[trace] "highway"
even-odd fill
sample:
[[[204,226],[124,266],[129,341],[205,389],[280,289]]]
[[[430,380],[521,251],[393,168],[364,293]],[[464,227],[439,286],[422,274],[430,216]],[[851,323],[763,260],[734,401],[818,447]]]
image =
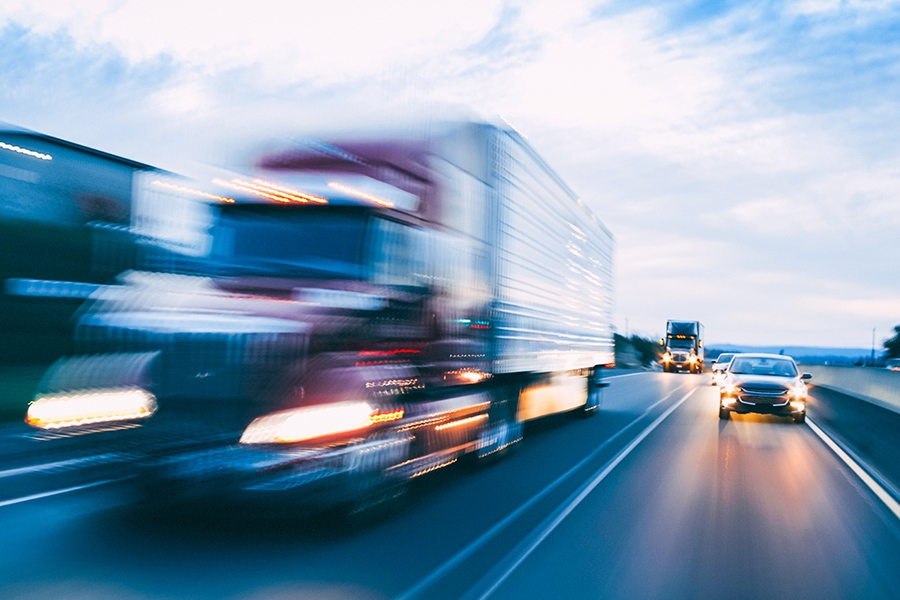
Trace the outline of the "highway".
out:
[[[7,599],[46,598],[485,598],[900,598],[900,514],[895,501],[900,415],[813,387],[807,425],[761,415],[736,415],[726,422],[717,419],[717,390],[706,375],[638,373],[610,377],[599,415],[586,420],[563,415],[529,427],[516,452],[485,466],[457,464],[416,480],[409,494],[388,514],[374,514],[348,524],[263,508],[256,514],[239,514],[209,506],[193,510],[157,510],[134,500],[126,455],[94,449],[84,439],[65,446],[29,439],[24,424],[0,429],[0,597]],[[862,477],[839,454],[862,466]]]

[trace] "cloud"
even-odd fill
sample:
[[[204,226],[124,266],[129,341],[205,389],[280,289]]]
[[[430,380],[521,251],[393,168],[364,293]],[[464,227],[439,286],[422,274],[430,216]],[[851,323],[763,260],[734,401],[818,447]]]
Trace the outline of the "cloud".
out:
[[[366,2],[298,3],[276,0],[252,7],[240,2],[31,2],[6,0],[0,24],[0,98],[7,112],[0,118],[171,169],[189,168],[192,160],[234,161],[258,140],[371,121],[419,107],[426,116],[447,105],[467,105],[484,116],[506,116],[600,216],[617,236],[618,326],[658,334],[667,318],[699,318],[707,322],[709,338],[723,342],[846,345],[860,330],[889,329],[900,316],[890,303],[900,297],[896,235],[900,221],[900,2],[804,2],[781,5],[594,2]]]

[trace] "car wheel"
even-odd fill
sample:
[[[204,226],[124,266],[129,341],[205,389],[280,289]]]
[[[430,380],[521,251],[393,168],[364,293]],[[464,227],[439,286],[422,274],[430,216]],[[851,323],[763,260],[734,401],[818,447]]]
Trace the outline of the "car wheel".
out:
[[[802,413],[802,414],[794,416],[793,419],[794,423],[801,424],[805,423],[806,417],[805,413]]]
[[[719,411],[719,419],[726,420],[730,419],[730,411],[726,408],[720,406]]]

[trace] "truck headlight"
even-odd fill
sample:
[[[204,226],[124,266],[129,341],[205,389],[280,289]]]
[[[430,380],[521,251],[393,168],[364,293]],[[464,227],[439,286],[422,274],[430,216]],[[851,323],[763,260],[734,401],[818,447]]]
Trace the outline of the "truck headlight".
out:
[[[340,402],[336,403],[287,410],[256,418],[245,430],[240,440],[242,444],[292,443],[360,432],[377,424],[401,419],[404,413],[403,408],[381,413],[365,402]]]
[[[96,390],[39,396],[29,404],[25,420],[28,425],[43,429],[58,429],[102,423],[133,420],[150,417],[157,409],[155,397],[144,389],[114,389],[110,390]]]

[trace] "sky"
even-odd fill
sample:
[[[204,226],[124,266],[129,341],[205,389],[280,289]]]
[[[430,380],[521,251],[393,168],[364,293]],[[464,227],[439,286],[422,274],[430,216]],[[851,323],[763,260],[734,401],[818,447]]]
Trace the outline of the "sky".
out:
[[[0,120],[178,172],[199,164],[224,164],[259,142],[320,128],[372,122],[408,111],[466,110],[484,118],[510,121],[596,213],[616,237],[616,327],[619,332],[659,337],[667,319],[702,320],[708,344],[793,345],[870,348],[874,329],[878,348],[900,319],[900,1],[703,2],[605,1],[296,1],[95,0],[89,3],[0,0]]]

